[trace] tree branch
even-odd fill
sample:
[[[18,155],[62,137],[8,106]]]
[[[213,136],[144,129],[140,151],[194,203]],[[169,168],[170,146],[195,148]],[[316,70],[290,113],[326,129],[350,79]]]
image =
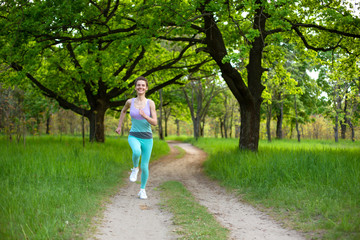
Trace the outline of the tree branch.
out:
[[[83,69],[82,68],[80,64],[76,58],[75,54],[72,47],[71,43],[67,43],[69,44],[66,44],[66,47],[70,54],[71,59],[75,66],[75,68],[79,69]]]
[[[127,70],[125,75],[122,80],[125,82],[128,78],[132,75],[133,71],[137,65],[144,56],[146,51],[146,49],[142,46],[141,48],[141,52],[140,53],[131,65]]]
[[[159,36],[158,39],[161,39],[169,41],[176,41],[189,42],[202,43],[206,40],[191,38],[180,37],[174,38],[170,38],[162,36]]]
[[[141,75],[145,77],[157,71],[158,71],[169,68],[170,67],[179,61],[180,61],[184,54],[190,47],[194,45],[194,43],[189,43],[180,53],[176,58],[171,60],[167,63],[163,63],[163,65],[159,65],[159,66],[147,71],[143,74]]]
[[[313,24],[297,23],[292,23],[288,20],[286,20],[292,24],[292,26],[297,28],[298,27],[315,28],[324,31],[337,34],[343,36],[355,38],[360,38],[360,36],[359,34],[355,34],[341,31],[333,29],[329,29],[325,27]]]
[[[114,16],[116,11],[118,8],[119,4],[119,0],[116,0],[116,1],[115,5],[113,9],[108,16],[106,20],[107,23],[113,16]]]
[[[125,75],[122,79],[123,82],[127,82],[126,81],[132,74],[136,66],[144,56],[146,50],[143,46],[142,49],[138,56],[127,70]],[[113,88],[108,94],[109,99],[113,98],[119,95],[124,92],[133,85],[133,82],[126,87],[120,88]],[[116,76],[126,67],[126,64],[125,64],[121,66],[113,75]]]
[[[67,101],[56,93],[43,85],[35,78],[29,73],[26,73],[27,79],[28,77],[31,81],[33,83],[40,89],[45,96],[55,99],[59,104],[59,105],[65,109],[70,109],[75,112],[81,115],[85,112],[85,116],[89,116],[89,111],[79,107]],[[10,66],[15,70],[19,72],[23,71],[23,67],[14,62],[12,62]]]
[[[322,48],[311,46],[307,41],[305,37],[302,33],[298,28],[299,27],[293,27],[293,28],[298,35],[301,39],[306,47],[309,49],[316,51],[322,51],[326,52],[327,51],[331,51],[341,46],[339,44],[341,40],[339,41],[337,45],[332,47],[326,48]]]
[[[36,38],[39,38],[38,42],[42,42],[50,40],[54,40],[56,43],[57,44],[67,42],[69,41],[74,42],[80,42],[86,40],[90,40],[99,38],[107,36],[118,33],[125,32],[129,32],[134,31],[137,27],[137,25],[135,24],[131,27],[127,28],[123,29],[123,28],[112,30],[107,31],[109,32],[100,33],[98,34],[81,37],[76,38],[61,36],[52,36],[48,34],[35,35]]]
[[[267,35],[271,35],[277,33],[284,32],[288,31],[287,30],[280,28],[276,28],[278,29],[268,30],[270,31],[265,31],[266,36]]]

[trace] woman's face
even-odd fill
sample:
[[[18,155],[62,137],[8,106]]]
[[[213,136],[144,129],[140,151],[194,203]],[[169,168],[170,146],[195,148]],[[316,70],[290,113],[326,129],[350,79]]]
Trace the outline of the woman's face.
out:
[[[136,83],[135,90],[136,90],[138,94],[142,94],[147,93],[145,92],[149,89],[148,88],[146,85],[146,81],[140,80],[139,79]]]

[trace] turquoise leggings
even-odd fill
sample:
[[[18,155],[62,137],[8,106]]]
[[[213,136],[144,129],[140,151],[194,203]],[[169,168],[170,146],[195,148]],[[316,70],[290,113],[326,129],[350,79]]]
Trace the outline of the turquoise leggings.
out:
[[[139,138],[129,135],[128,137],[128,141],[133,153],[132,158],[133,163],[134,167],[138,167],[139,165],[140,157],[141,155],[141,166],[140,164],[141,172],[141,189],[145,189],[149,174],[149,167],[148,169],[151,154],[153,145],[153,139],[143,139]]]

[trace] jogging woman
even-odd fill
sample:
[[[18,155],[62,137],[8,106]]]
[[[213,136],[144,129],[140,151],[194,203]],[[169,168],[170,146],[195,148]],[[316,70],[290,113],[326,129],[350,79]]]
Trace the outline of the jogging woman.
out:
[[[115,131],[119,134],[121,134],[121,127],[127,111],[130,108],[130,113],[132,125],[128,137],[128,141],[133,153],[132,155],[133,167],[130,176],[130,181],[135,183],[139,170],[140,155],[141,157],[141,162],[140,166],[141,170],[141,186],[138,195],[140,199],[147,199],[145,188],[149,175],[149,171],[148,167],[153,145],[151,125],[156,126],[157,124],[157,116],[154,102],[150,99],[146,99],[145,95],[148,88],[148,80],[144,77],[140,76],[135,81],[135,90],[137,94],[137,98],[128,99],[125,104],[121,112],[118,127]]]

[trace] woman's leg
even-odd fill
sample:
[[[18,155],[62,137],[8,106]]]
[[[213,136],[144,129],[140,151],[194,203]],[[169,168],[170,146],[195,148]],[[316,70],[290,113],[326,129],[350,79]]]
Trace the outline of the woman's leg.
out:
[[[149,174],[149,168],[148,168],[152,150],[153,144],[153,139],[140,139],[141,145],[142,156],[141,157],[141,166],[140,164],[141,170],[141,189],[145,189]]]
[[[141,144],[138,138],[137,138],[133,136],[129,135],[128,137],[128,141],[133,153],[132,156],[133,165],[136,169],[139,165],[140,157],[142,152],[141,149]]]

